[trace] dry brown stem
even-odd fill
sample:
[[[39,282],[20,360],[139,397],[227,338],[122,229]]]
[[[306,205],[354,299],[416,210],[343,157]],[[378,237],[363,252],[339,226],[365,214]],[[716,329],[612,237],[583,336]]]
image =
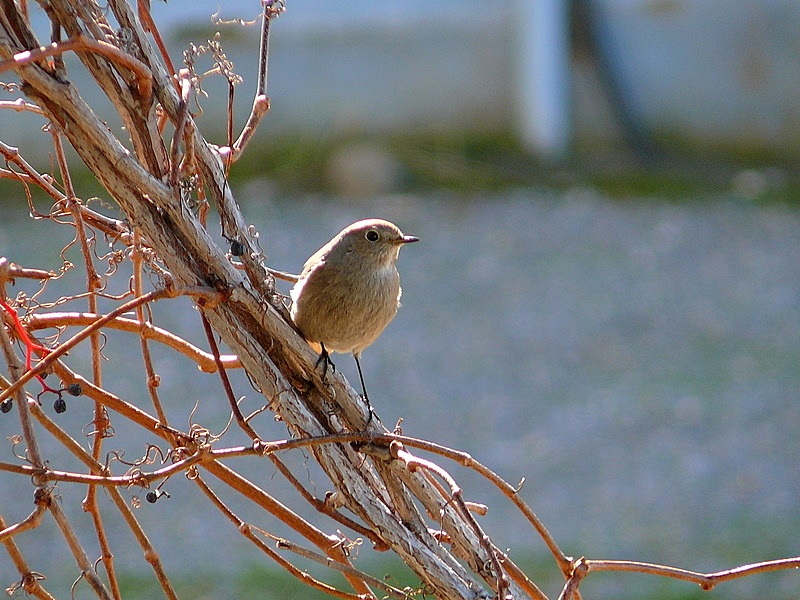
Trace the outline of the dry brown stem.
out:
[[[166,329],[156,326],[149,322],[121,317],[117,317],[106,322],[103,328],[117,330],[139,335],[142,339],[156,341],[184,355],[195,363],[201,371],[208,373],[217,371],[218,365],[216,357],[210,353],[202,350]],[[95,313],[68,313],[33,314],[26,317],[25,322],[31,332],[42,329],[70,327],[87,327],[96,323],[102,316]],[[241,364],[235,355],[219,355],[219,362],[227,369],[241,368]],[[54,274],[37,271],[36,275],[26,275],[30,277],[45,278]],[[21,269],[17,268],[14,272],[21,273]],[[17,274],[18,277],[24,277],[24,274]]]

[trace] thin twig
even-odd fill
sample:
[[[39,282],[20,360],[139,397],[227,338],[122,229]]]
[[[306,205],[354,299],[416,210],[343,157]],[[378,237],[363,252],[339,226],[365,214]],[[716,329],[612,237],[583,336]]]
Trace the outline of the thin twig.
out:
[[[338,511],[328,503],[315,497],[310,493],[305,488],[282,461],[278,458],[274,452],[268,452],[267,455],[281,474],[287,479],[306,501],[310,504],[318,511],[327,515],[341,524],[359,534],[369,539],[374,546],[379,549],[388,549],[384,541],[371,530],[356,522]]]
[[[357,600],[365,598],[364,594],[353,595],[343,592],[331,586],[312,577],[289,562],[268,546],[254,534],[251,526],[243,521],[232,511],[227,507],[199,475],[194,480],[203,492],[211,501],[229,520],[233,522],[239,532],[252,542],[263,552],[291,574],[304,583],[329,595],[347,600]],[[363,577],[363,573],[353,570],[355,573],[348,572],[348,574]],[[374,598],[372,593],[365,597]]]
[[[402,448],[401,444],[396,442],[389,446],[393,456],[401,461],[412,471],[420,468],[432,472],[445,481],[450,489],[450,498],[458,508],[462,518],[466,521],[477,537],[488,558],[495,581],[494,583],[498,598],[505,598],[510,584],[499,557],[490,539],[484,532],[464,502],[462,490],[448,472],[433,462],[415,457]]]
[[[217,363],[214,356],[210,353],[206,352],[167,330],[154,325],[148,320],[143,321],[122,317],[118,317],[107,322],[104,328],[122,331],[139,335],[143,340],[152,340],[160,343],[185,356],[197,364],[198,368],[205,373],[214,373],[217,369]],[[43,329],[73,326],[84,327],[95,323],[102,315],[82,313],[29,314],[24,320],[26,327],[31,332]],[[241,363],[236,355],[220,355],[219,359],[226,369],[237,369],[242,367]]]
[[[27,450],[27,457],[34,466],[41,467],[45,465],[34,430],[30,415],[28,404],[26,401],[21,381],[29,371],[25,372],[15,353],[6,328],[0,325],[0,345],[10,372],[10,386],[2,392],[0,396],[6,396],[2,399],[14,397],[18,412]],[[0,289],[5,288],[1,284]]]
[[[285,549],[342,573],[347,573],[361,578],[366,582],[373,586],[381,589],[386,593],[396,598],[407,600],[413,598],[415,592],[409,591],[404,591],[389,585],[383,581],[360,571],[349,566],[334,562],[329,558],[323,556],[318,553],[294,543],[289,540],[275,536],[263,530],[257,528],[251,527],[275,542],[278,548]]]
[[[11,594],[19,589],[23,590],[26,594],[34,596],[42,600],[55,600],[55,598],[44,589],[40,582],[45,577],[40,574],[32,571],[29,567],[14,539],[9,537],[1,541],[21,578],[19,581],[6,589],[6,593]],[[0,517],[0,530],[6,529],[7,525],[1,514]]]
[[[113,486],[106,486],[106,490],[142,549],[144,557],[151,566],[168,600],[177,600],[177,594],[167,577],[159,557],[143,529],[117,487]],[[97,473],[105,473],[108,469],[99,463],[77,442],[47,416],[37,404],[31,404],[31,411],[33,415],[43,427],[61,443],[63,447],[80,460],[93,471]]]
[[[257,87],[252,109],[239,138],[232,144],[230,158],[231,162],[235,162],[240,156],[255,132],[260,122],[269,110],[270,102],[266,94],[268,66],[269,42],[269,29],[271,19],[278,15],[280,11],[276,12],[271,2],[264,1],[263,6],[259,49],[259,61]]]
[[[137,324],[141,325],[141,332],[139,336],[141,352],[144,364],[148,392],[157,416],[160,423],[168,425],[168,420],[157,391],[159,381],[154,369],[147,336],[145,332],[153,327],[150,321],[145,314],[145,306],[141,305],[136,307]],[[131,258],[133,265],[133,291],[135,296],[141,296],[143,292],[142,271],[142,252],[140,234],[134,233],[134,251]]]
[[[150,10],[150,4],[149,0],[137,0],[137,13],[144,29],[152,35],[169,74],[174,75],[176,72],[167,48],[153,19]]]
[[[232,412],[239,426],[249,437],[255,441],[260,440],[260,437],[244,417],[240,410],[224,366],[221,360],[218,346],[215,338],[215,334],[205,315],[201,310],[200,315],[204,330],[217,366],[217,370]]]
[[[37,269],[21,267],[11,262],[5,257],[0,257],[0,281],[14,280],[16,278],[22,278],[42,280],[52,279],[58,276],[54,271],[48,271]]]
[[[800,557],[788,558],[754,563],[720,571],[705,573],[663,565],[634,561],[610,560],[582,559],[576,565],[576,570],[586,569],[587,573],[612,571],[621,572],[633,572],[666,577],[698,584],[704,590],[711,590],[718,584],[722,582],[737,579],[755,574],[788,569],[800,569]]]
[[[307,539],[336,561],[348,564],[349,560],[346,553],[332,536],[327,535],[311,523],[294,512],[238,473],[215,461],[204,464],[206,470],[251,501],[257,504],[278,518]],[[369,593],[369,588],[359,579],[345,574],[346,578],[358,593]]]
[[[41,522],[42,518],[46,511],[46,504],[37,504],[33,512],[21,521],[11,526],[5,527],[0,531],[0,542],[5,542],[5,540],[25,531],[39,526]]]
[[[154,482],[168,478],[178,473],[186,471],[203,460],[204,453],[198,452],[160,469],[147,473],[136,469],[132,474],[119,476],[86,474],[58,470],[47,468],[38,468],[28,465],[19,465],[10,463],[0,462],[0,471],[12,472],[31,477],[35,477],[37,481],[46,482],[58,482],[82,484],[93,486],[116,487],[127,488],[133,486],[148,488]]]
[[[168,288],[160,288],[130,301],[116,308],[79,332],[63,344],[52,350],[30,370],[26,371],[12,387],[0,394],[0,403],[16,391],[17,387],[21,387],[33,378],[45,372],[55,361],[95,332],[99,330],[107,323],[145,303],[153,302],[166,297],[173,297],[180,294],[179,290]],[[185,288],[184,291],[199,294],[210,294],[207,290],[195,288],[191,290]]]
[[[177,85],[181,95],[180,103],[176,117],[175,127],[170,148],[170,166],[168,184],[173,188],[177,187],[180,176],[181,160],[179,160],[180,150],[185,137],[185,129],[190,116],[189,113],[189,96],[194,86],[194,82],[188,69],[181,69],[178,75]]]
[[[52,366],[53,372],[67,385],[76,383],[81,386],[83,395],[101,403],[148,431],[170,442],[176,439],[190,443],[192,439],[190,435],[160,422],[155,418],[146,412],[106,390],[96,386],[70,369],[60,361],[56,361]]]
[[[31,62],[35,62],[47,57],[62,54],[68,51],[74,51],[79,52],[83,51],[95,53],[103,56],[116,64],[129,70],[137,76],[139,96],[146,100],[152,96],[152,76],[148,67],[129,54],[108,43],[90,39],[83,36],[78,36],[62,42],[55,42],[47,46],[43,46],[37,49],[24,51],[17,54],[10,60],[0,61],[0,72]]]
[[[103,600],[111,600],[112,597],[109,591],[100,579],[86,553],[82,546],[76,533],[62,509],[58,500],[50,495],[48,498],[48,508],[60,530],[74,558],[77,565],[81,571],[81,576],[87,581],[94,591],[97,596]]]
[[[9,109],[18,112],[31,112],[45,117],[45,114],[41,107],[29,102],[27,102],[21,98],[11,101],[6,100],[0,101],[0,109]]]
[[[96,292],[102,287],[102,281],[95,268],[91,250],[89,246],[90,240],[83,221],[79,203],[74,190],[61,139],[60,131],[51,123],[50,130],[66,197],[66,207],[71,214],[75,232],[75,240],[80,246],[86,271],[88,312],[96,314],[98,307]],[[91,515],[101,552],[101,560],[104,565],[113,597],[117,600],[121,600],[121,593],[111,550],[97,499],[97,488],[93,485],[89,485],[83,502],[84,510]],[[102,388],[101,333],[95,330],[90,336],[93,383]],[[108,414],[103,405],[95,401],[94,412],[94,427],[96,431],[106,431],[110,426]],[[92,442],[92,455],[97,460],[101,455],[104,435],[96,435]]]
[[[474,470],[492,483],[506,495],[517,507],[534,527],[548,547],[564,573],[571,572],[573,564],[572,558],[565,555],[560,549],[552,536],[543,523],[519,495],[519,489],[514,487],[499,476],[490,469],[475,459],[468,453],[456,450],[431,442],[403,436],[390,436],[394,439],[408,446],[431,452],[450,459],[463,466]]]

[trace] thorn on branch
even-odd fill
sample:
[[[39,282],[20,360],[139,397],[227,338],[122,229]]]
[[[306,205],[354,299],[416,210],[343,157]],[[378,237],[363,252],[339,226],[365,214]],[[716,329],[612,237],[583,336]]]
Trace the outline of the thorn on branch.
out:
[[[17,582],[5,589],[5,591],[9,596],[13,596],[17,590],[22,589],[29,595],[33,594],[39,585],[38,582],[46,579],[44,574],[34,571],[30,571],[22,575],[24,576]]]
[[[285,0],[262,0],[262,4],[266,10],[266,16],[269,18],[276,18],[286,10],[285,5]]]
[[[35,490],[34,495],[34,504],[37,506],[47,508],[50,506],[52,501],[50,489],[44,487],[40,487]]]
[[[589,569],[585,557],[581,557],[573,562],[572,569],[560,595],[558,600],[573,600],[579,597],[579,587],[581,582],[588,573]]]
[[[481,503],[477,503],[468,501],[465,501],[464,504],[468,510],[477,514],[484,516],[487,514],[489,509],[487,505]]]

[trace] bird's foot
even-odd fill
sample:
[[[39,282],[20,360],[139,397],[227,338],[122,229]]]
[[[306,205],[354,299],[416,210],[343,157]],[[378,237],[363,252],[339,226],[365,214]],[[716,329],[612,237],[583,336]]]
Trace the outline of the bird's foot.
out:
[[[331,371],[335,373],[336,371],[336,367],[332,360],[331,360],[329,352],[325,348],[324,344],[321,345],[322,350],[314,366],[316,370],[321,363],[323,366],[322,373],[322,377],[323,383],[326,379],[327,373],[330,366]]]
[[[364,425],[364,430],[366,430],[375,418],[380,424],[381,421],[379,417],[372,406],[368,397],[363,394],[359,394],[359,397],[365,402],[368,413],[368,417],[366,422]]]

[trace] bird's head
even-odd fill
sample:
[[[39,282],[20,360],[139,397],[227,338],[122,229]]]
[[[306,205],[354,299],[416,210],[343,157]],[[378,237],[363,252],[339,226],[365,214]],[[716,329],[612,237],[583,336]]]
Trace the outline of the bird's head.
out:
[[[396,261],[401,247],[405,244],[420,241],[417,237],[406,235],[395,225],[388,221],[380,219],[366,219],[355,223],[346,228],[339,234],[336,246],[341,247],[345,252],[354,254],[367,259],[372,259],[377,263],[384,265],[391,264]]]

